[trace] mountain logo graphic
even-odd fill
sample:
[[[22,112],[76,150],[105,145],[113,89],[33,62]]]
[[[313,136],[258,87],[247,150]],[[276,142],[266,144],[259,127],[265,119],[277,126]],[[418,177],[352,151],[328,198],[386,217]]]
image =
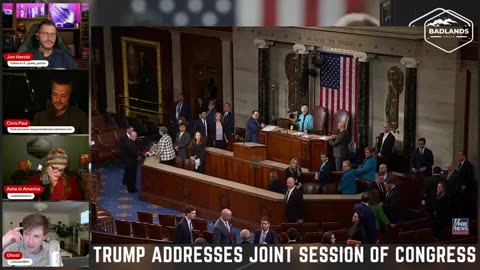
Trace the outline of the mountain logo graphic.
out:
[[[456,24],[458,23],[450,18],[448,18],[444,20],[442,19],[438,19],[433,22],[430,23],[426,26],[432,26],[436,27],[444,25],[444,26],[448,26],[452,25],[452,23]]]
[[[415,27],[416,26],[420,26],[424,27],[424,38],[426,42],[447,53],[451,53],[473,41],[474,31],[474,26],[471,20],[459,14],[452,10],[448,10],[441,8],[437,8],[410,22],[409,26]]]

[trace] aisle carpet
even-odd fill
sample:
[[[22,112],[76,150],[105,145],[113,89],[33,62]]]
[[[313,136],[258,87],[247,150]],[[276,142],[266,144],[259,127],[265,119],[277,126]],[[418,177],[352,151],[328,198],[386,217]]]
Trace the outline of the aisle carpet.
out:
[[[101,173],[102,188],[97,199],[97,203],[112,213],[115,219],[121,219],[131,221],[137,221],[137,211],[154,212],[152,213],[183,215],[183,213],[179,211],[146,202],[139,199],[139,193],[128,193],[126,186],[122,185],[123,165],[120,161],[113,161],[113,162],[98,164],[93,166],[93,171]],[[137,171],[137,189],[141,190],[140,166]],[[240,229],[234,227],[233,230],[237,235],[237,242],[241,242],[239,235]],[[208,231],[213,231],[213,222],[209,221]],[[158,222],[158,218],[155,218],[154,222]],[[197,216],[197,218],[203,218],[198,216]]]

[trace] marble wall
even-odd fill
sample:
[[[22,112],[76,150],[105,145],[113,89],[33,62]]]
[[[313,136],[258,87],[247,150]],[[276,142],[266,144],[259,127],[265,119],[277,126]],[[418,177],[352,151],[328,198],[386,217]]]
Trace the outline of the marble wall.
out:
[[[372,33],[368,35],[363,31],[352,30],[350,34],[344,29],[336,33],[331,29],[319,29],[312,35],[312,29],[272,28],[266,30],[233,28],[233,40],[234,97],[236,120],[236,126],[245,128],[245,122],[252,110],[258,107],[257,96],[257,47],[253,45],[253,40],[257,38],[274,40],[274,44],[271,48],[271,79],[278,84],[278,117],[286,117],[288,83],[284,70],[284,60],[286,55],[291,52],[295,40],[334,44],[333,48],[352,49],[369,53],[376,56],[370,60],[370,116],[369,141],[373,145],[376,137],[382,131],[385,118],[385,103],[388,91],[387,69],[397,65],[405,74],[406,67],[400,63],[402,57],[414,57],[419,61],[417,75],[417,138],[426,137],[428,147],[434,152],[435,164],[444,168],[446,163],[454,158],[455,152],[463,147],[464,110],[465,94],[465,71],[460,71],[459,52],[446,54],[423,41],[423,36],[416,33],[409,34],[407,29],[397,35]],[[477,85],[475,71],[472,75],[472,88],[469,138],[476,138],[477,126]],[[403,114],[405,89],[400,96],[399,133],[395,135],[397,140],[403,141]],[[476,139],[469,139],[469,160],[476,161],[478,156]],[[315,91],[314,103],[318,104],[319,80],[317,76],[310,87]],[[315,36],[312,39],[304,36]]]

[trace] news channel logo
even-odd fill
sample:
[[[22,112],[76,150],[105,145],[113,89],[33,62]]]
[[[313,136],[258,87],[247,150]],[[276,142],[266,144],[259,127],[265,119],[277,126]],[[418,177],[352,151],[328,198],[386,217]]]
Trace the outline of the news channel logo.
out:
[[[410,22],[409,26],[424,26],[424,38],[426,42],[447,53],[450,53],[464,46],[473,41],[474,37],[474,25],[471,20],[459,14],[452,10],[448,10],[441,8],[437,8]],[[453,42],[444,42],[447,40]]]
[[[469,235],[469,219],[467,218],[452,218],[452,235]]]

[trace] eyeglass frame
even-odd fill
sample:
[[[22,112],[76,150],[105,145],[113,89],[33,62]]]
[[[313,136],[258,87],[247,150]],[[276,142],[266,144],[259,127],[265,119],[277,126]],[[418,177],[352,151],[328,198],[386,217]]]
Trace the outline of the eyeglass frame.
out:
[[[53,173],[56,173],[61,172],[63,175],[64,171],[65,173],[66,167],[64,169],[60,169],[57,167],[52,166],[54,165],[50,165],[51,168]]]

